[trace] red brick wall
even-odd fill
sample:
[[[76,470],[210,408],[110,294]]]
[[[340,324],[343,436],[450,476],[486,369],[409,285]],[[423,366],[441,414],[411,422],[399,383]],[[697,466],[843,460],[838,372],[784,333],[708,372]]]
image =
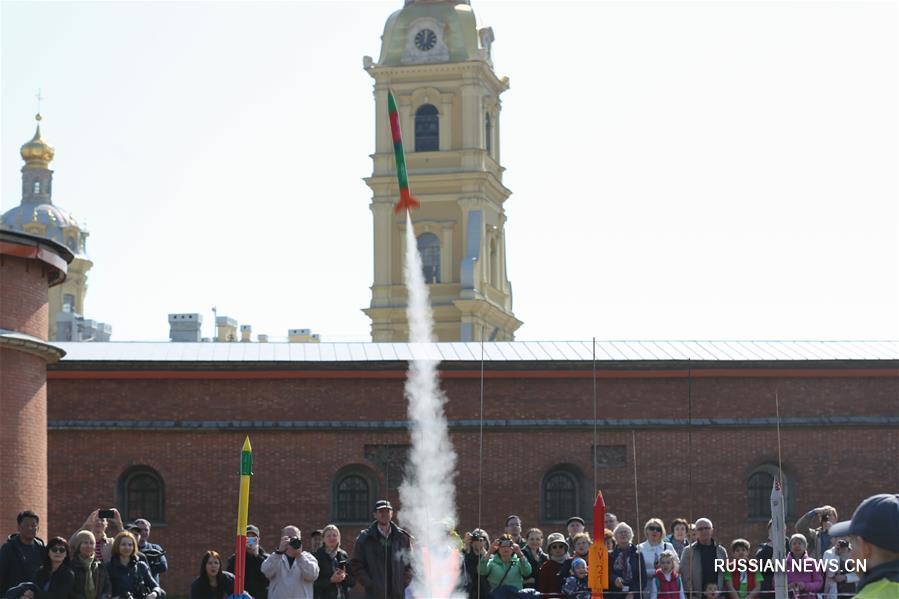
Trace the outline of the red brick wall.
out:
[[[3,255],[0,259],[0,319],[0,328],[4,328],[47,340],[48,336],[48,284],[46,266],[38,261]]]
[[[32,509],[42,517],[41,527],[45,529],[47,513],[47,473],[46,464],[47,438],[46,407],[47,393],[45,360],[17,350],[0,347],[0,522],[14,526],[16,514],[26,509]],[[46,340],[48,333],[48,285],[44,264],[3,254],[0,258],[0,327]]]
[[[183,596],[198,570],[201,554],[210,547],[230,556],[236,516],[238,456],[245,432],[56,430],[50,432],[50,481],[52,533],[71,534],[93,508],[114,506],[117,480],[130,465],[145,464],[159,471],[166,483],[166,525],[155,528],[152,539],[166,546],[172,570],[162,579],[169,592]],[[238,380],[72,380],[50,380],[50,420],[306,420],[377,421],[405,419],[402,380],[344,379]],[[636,438],[639,519],[709,516],[715,524],[719,541],[744,536],[756,542],[763,538],[765,523],[747,520],[746,477],[758,464],[777,461],[775,428],[671,428],[598,430],[597,444],[627,446],[626,464],[597,470],[609,510],[633,525],[637,522],[633,453]],[[405,431],[254,431],[250,432],[255,459],[249,520],[262,528],[263,546],[273,548],[281,526],[292,522],[306,532],[330,521],[331,483],[338,469],[353,464],[374,467],[364,457],[365,444],[407,444]],[[794,513],[831,502],[846,516],[868,494],[899,488],[899,428],[885,427],[783,428],[782,439],[784,462],[795,507]],[[546,533],[564,528],[564,523],[540,523],[540,483],[547,470],[560,463],[570,464],[582,473],[582,514],[588,517],[593,483],[591,460],[592,429],[545,429],[540,431],[487,429],[484,440],[482,526],[495,535],[509,512],[522,515],[525,527],[540,525]],[[698,378],[692,381],[692,412],[695,418],[774,417],[774,389],[778,390],[782,417],[897,416],[898,378]],[[591,379],[489,379],[485,386],[485,419],[590,419],[593,415]],[[690,410],[687,379],[629,379],[599,381],[599,418],[686,418]],[[469,428],[451,433],[459,458],[457,496],[462,530],[477,525],[478,430]],[[445,379],[451,420],[479,418],[479,379]],[[341,525],[348,550],[362,524]]]

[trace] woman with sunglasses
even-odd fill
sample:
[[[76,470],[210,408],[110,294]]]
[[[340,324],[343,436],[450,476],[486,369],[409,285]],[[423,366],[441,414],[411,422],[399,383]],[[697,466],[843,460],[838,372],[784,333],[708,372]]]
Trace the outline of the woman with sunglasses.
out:
[[[537,576],[537,591],[541,593],[550,594],[561,594],[562,581],[559,576],[562,565],[569,559],[568,551],[569,547],[564,535],[557,532],[549,535],[547,540],[548,558],[541,566]]]
[[[68,556],[69,546],[66,540],[60,537],[54,537],[47,545],[48,552],[43,565],[37,572],[34,583],[38,587],[38,591],[26,590],[22,595],[23,599],[69,599],[74,585],[74,574],[69,566],[69,560]]]
[[[162,599],[166,594],[151,575],[147,562],[137,559],[137,541],[131,532],[124,531],[117,534],[113,541],[111,551],[111,560],[107,563],[107,567],[112,588],[112,594],[114,598],[125,597],[129,592],[135,599]]]
[[[70,540],[71,559],[70,564],[74,573],[74,584],[71,599],[111,599],[111,585],[106,567],[101,561],[96,559],[95,549],[96,543],[93,533],[88,530],[81,530],[74,534]]]
[[[477,528],[463,535],[463,577],[466,593],[469,599],[487,599],[490,592],[490,587],[486,577],[478,574],[479,561],[486,555],[490,541],[488,533],[482,529]]]
[[[492,592],[501,587],[509,586],[520,591],[523,587],[523,581],[531,575],[531,565],[523,554],[521,548],[513,542],[511,535],[507,533],[496,539],[487,553],[481,560],[478,567],[479,574],[486,576]]]
[[[657,518],[651,518],[645,523],[644,530],[645,541],[636,546],[641,553],[645,566],[645,576],[644,580],[649,581],[654,577],[659,565],[659,558],[663,552],[669,550],[677,553],[675,547],[670,543],[664,539],[665,531],[665,527],[662,521]],[[644,584],[644,599],[649,599],[652,588],[652,585]]]

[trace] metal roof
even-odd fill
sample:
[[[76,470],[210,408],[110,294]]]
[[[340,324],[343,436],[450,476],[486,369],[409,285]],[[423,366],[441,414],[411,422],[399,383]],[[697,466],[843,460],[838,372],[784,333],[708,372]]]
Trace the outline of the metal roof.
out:
[[[165,342],[66,342],[53,343],[67,352],[63,362],[388,362],[430,359],[446,362],[478,362],[482,359],[489,362],[543,362],[592,361],[594,344],[589,341],[529,341],[480,343],[476,342],[416,343],[301,343],[215,342],[193,343]],[[595,341],[595,359],[602,362],[661,361],[749,362],[768,361],[826,361],[899,360],[899,341]]]

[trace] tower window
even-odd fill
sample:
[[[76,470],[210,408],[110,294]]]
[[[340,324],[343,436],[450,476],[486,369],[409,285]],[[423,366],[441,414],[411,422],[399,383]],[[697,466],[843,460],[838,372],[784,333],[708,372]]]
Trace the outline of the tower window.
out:
[[[555,469],[544,477],[542,487],[543,519],[549,521],[564,521],[572,515],[579,513],[578,496],[578,481],[574,474],[564,469]]]
[[[436,235],[429,233],[424,233],[418,237],[417,246],[422,258],[423,275],[426,284],[431,284],[440,283],[440,249],[439,240]]]
[[[436,151],[439,149],[439,123],[438,112],[435,106],[428,104],[424,104],[417,109],[415,116],[415,152]]]
[[[492,125],[490,115],[488,112],[485,116],[485,138],[486,150],[488,155],[492,155]]]
[[[40,192],[40,183],[39,181],[35,181],[33,187],[33,193],[35,194],[39,194]]]
[[[64,294],[63,299],[63,304],[62,308],[64,312],[70,313],[75,311],[75,298],[73,294]]]
[[[154,524],[164,522],[164,503],[165,487],[161,476],[154,470],[146,466],[136,466],[123,473],[119,480],[120,511],[126,520],[133,520],[139,518],[144,518]]]

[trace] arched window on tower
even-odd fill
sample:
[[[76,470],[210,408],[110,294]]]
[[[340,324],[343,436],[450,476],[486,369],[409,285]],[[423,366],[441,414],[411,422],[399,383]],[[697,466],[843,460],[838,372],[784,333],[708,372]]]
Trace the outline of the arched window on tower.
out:
[[[564,467],[556,467],[547,473],[542,482],[541,492],[543,520],[548,521],[563,522],[572,515],[580,513],[578,504],[579,490],[578,478],[575,473]]]
[[[438,112],[435,106],[428,104],[424,104],[417,109],[415,116],[415,152],[435,151],[439,150],[439,123]]]
[[[422,259],[423,274],[425,283],[430,284],[440,283],[440,246],[438,237],[432,233],[424,233],[417,238],[417,246]]]
[[[753,519],[766,520],[771,518],[771,509],[770,500],[775,476],[780,472],[776,464],[763,464],[754,469],[747,479],[748,518]],[[789,485],[785,475],[782,475],[785,514],[790,515],[790,498]]]
[[[485,140],[486,150],[488,154],[492,156],[492,125],[490,115],[489,113],[485,113]]]
[[[39,181],[35,181],[33,187],[33,193],[35,194],[39,194],[41,186]]]
[[[147,466],[136,466],[125,471],[119,479],[119,505],[122,516],[127,521],[143,518],[154,524],[164,522],[165,489],[162,477],[153,469]]]

